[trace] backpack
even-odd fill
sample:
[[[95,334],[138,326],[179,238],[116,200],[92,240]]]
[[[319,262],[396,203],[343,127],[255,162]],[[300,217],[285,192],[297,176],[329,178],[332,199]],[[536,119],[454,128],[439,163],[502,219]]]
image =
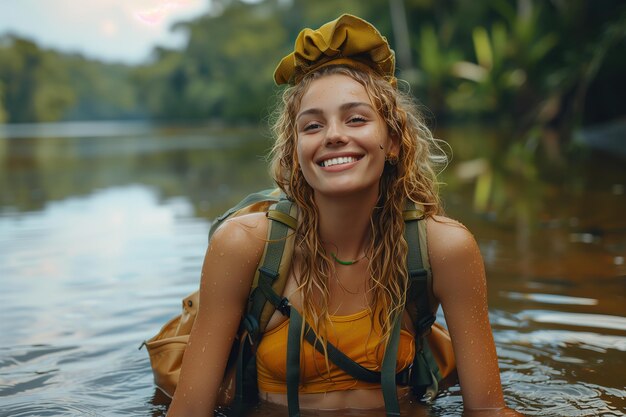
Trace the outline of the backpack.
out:
[[[287,357],[287,398],[290,417],[299,415],[298,400],[300,337],[304,325],[304,340],[322,350],[313,331],[295,309],[291,309],[287,299],[282,297],[294,248],[297,207],[276,189],[251,194],[215,220],[209,231],[209,238],[226,219],[254,212],[265,212],[269,220],[266,245],[253,281],[245,316],[241,320],[238,336],[232,346],[224,377],[217,396],[217,405],[240,407],[243,403],[257,402],[255,350],[274,311],[278,310],[289,318]],[[425,402],[437,396],[439,381],[453,373],[456,364],[449,335],[446,329],[435,322],[434,312],[437,307],[432,299],[430,288],[431,281],[426,244],[425,224],[421,208],[409,200],[404,211],[405,235],[409,248],[407,259],[409,278],[406,309],[411,317],[416,333],[416,353],[413,365],[396,375],[395,368],[401,317],[396,318],[380,372],[369,370],[356,363],[331,344],[327,345],[328,356],[331,361],[353,377],[364,381],[381,383],[387,415],[400,415],[395,383],[410,385],[415,394]],[[197,311],[199,295],[197,291],[183,299],[181,314],[168,321],[155,336],[145,341],[140,347],[147,346],[156,387],[172,398],[178,380],[184,352]]]

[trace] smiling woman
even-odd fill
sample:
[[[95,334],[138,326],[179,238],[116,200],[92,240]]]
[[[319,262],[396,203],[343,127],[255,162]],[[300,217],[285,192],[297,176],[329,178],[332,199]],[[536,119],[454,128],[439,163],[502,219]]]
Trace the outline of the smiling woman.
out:
[[[307,183],[317,190],[316,197],[318,204],[322,198],[339,198],[343,195],[360,192],[364,200],[374,204],[378,197],[378,184],[384,168],[386,154],[393,155],[397,154],[399,145],[398,139],[389,137],[385,123],[376,111],[372,102],[364,87],[350,76],[341,74],[333,74],[313,81],[302,98],[300,105],[301,110],[297,117],[297,162]]]
[[[168,416],[206,416],[213,411],[242,315],[247,332],[238,339],[250,341],[255,348],[258,374],[253,382],[261,400],[281,408],[279,413],[300,416],[300,409],[329,410],[348,409],[385,410],[388,415],[396,415],[411,402],[411,392],[426,403],[436,397],[441,368],[433,367],[428,334],[447,335],[447,331],[433,325],[436,309],[441,304],[449,327],[465,409],[495,415],[519,415],[505,406],[495,348],[487,312],[485,272],[477,244],[467,228],[442,215],[433,160],[440,150],[410,97],[397,89],[393,51],[379,32],[367,22],[350,15],[344,15],[316,30],[304,29],[297,38],[294,51],[282,60],[274,74],[277,84],[288,84],[274,128],[276,139],[272,152],[272,171],[275,181],[295,213],[295,243],[284,278],[284,287],[278,295],[263,287],[262,292],[276,307],[259,334],[246,311],[250,289],[269,242],[279,240],[267,231],[277,215],[260,212],[235,217],[223,222],[212,237],[204,259],[198,311],[182,363],[180,376]],[[260,274],[268,274],[263,263]]]

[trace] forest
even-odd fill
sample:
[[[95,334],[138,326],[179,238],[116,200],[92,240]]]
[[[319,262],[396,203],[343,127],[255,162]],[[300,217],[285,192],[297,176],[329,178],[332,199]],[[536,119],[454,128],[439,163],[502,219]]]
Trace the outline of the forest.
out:
[[[546,129],[556,132],[559,142],[567,144],[576,128],[623,119],[626,107],[624,100],[626,85],[621,79],[626,72],[626,7],[621,1],[563,0],[490,0],[480,1],[458,0],[347,0],[343,1],[265,0],[253,3],[236,0],[213,0],[210,12],[191,21],[178,22],[170,30],[187,32],[188,41],[183,49],[155,48],[148,62],[137,66],[107,63],[41,48],[32,41],[5,34],[0,40],[0,123],[26,123],[79,120],[152,120],[160,122],[209,122],[253,125],[265,122],[280,91],[273,83],[272,74],[276,64],[291,48],[301,27],[315,27],[345,12],[355,14],[372,22],[390,41],[396,52],[399,78],[405,80],[400,87],[409,89],[440,125],[479,123],[507,130],[513,140],[527,141]]]

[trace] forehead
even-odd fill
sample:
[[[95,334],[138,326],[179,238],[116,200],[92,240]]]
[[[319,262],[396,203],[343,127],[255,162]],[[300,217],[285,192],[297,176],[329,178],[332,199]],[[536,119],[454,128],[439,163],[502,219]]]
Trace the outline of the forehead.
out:
[[[340,107],[343,103],[354,102],[364,102],[373,105],[372,101],[364,86],[349,76],[341,74],[330,74],[322,77],[311,82],[311,83],[303,95],[300,104],[300,109],[305,110],[309,108],[334,107]]]

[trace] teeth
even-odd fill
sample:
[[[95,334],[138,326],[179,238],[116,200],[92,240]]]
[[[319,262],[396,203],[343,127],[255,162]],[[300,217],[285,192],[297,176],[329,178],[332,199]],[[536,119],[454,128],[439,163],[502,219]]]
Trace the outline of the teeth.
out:
[[[336,165],[344,164],[354,162],[358,160],[354,157],[339,157],[337,158],[333,158],[322,162],[321,165],[324,167],[328,167]]]

